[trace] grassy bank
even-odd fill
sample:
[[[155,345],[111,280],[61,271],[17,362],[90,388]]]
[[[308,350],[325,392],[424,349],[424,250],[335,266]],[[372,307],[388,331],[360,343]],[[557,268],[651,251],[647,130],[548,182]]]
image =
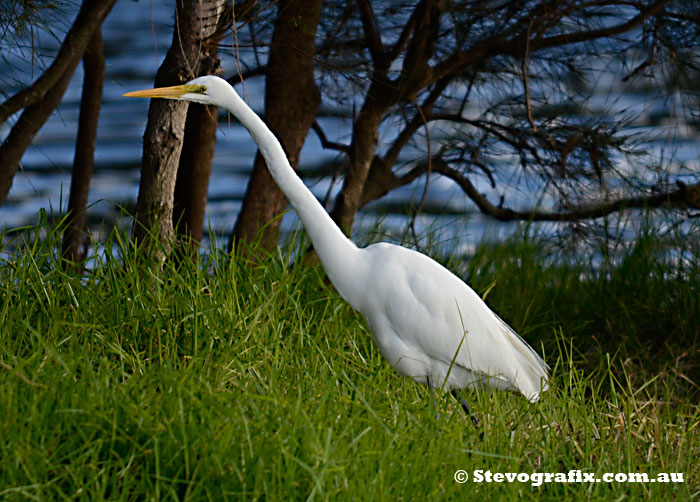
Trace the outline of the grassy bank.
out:
[[[450,498],[497,500],[540,498],[549,500],[684,499],[700,496],[700,472],[695,458],[700,448],[700,411],[697,404],[698,327],[700,323],[700,278],[697,262],[670,266],[656,250],[660,243],[649,237],[616,261],[593,268],[586,260],[561,264],[538,244],[525,240],[480,249],[470,261],[450,263],[481,295],[488,290],[487,302],[543,354],[553,369],[553,386],[535,406],[515,394],[464,392],[483,424],[475,429],[449,396],[438,397],[439,422],[427,390],[395,374],[376,349],[362,319],[324,282],[322,271],[285,267],[285,256],[273,257],[262,266],[244,269],[218,253],[198,264],[185,264],[156,272],[127,258],[103,260],[89,275],[66,273],[57,266],[51,240],[30,243],[0,262],[0,498],[11,500],[174,500],[301,499],[428,500]],[[474,471],[564,473],[574,468],[594,474],[683,472],[684,483],[492,483],[472,483]],[[120,241],[116,236],[107,244],[107,255],[121,255]],[[462,485],[452,479],[457,468],[465,470],[471,478]]]

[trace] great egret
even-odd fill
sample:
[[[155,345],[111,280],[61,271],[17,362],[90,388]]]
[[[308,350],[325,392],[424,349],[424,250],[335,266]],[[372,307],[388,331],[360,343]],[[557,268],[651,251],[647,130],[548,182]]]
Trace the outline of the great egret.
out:
[[[482,301],[470,287],[440,264],[419,252],[388,243],[377,243],[361,249],[347,238],[293,170],[277,138],[225,80],[214,76],[203,76],[182,85],[130,92],[124,96],[176,99],[221,107],[233,114],[248,131],[258,146],[272,176],[297,213],[332,284],[349,304],[364,315],[372,335],[382,354],[399,374],[431,387],[446,387],[457,398],[456,389],[467,387],[489,387],[521,392],[530,402],[538,401],[540,392],[547,389],[548,367],[541,357]],[[462,406],[469,415],[467,404],[461,399]]]

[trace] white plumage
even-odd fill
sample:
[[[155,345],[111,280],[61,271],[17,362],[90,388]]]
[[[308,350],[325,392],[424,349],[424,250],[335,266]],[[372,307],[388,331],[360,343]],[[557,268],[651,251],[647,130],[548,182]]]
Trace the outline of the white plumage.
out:
[[[447,269],[423,254],[395,245],[380,243],[361,250],[370,264],[369,277],[392,277],[388,280],[370,281],[366,284],[367,305],[360,304],[356,308],[365,315],[375,340],[384,356],[399,373],[423,384],[429,384],[427,377],[438,387],[446,383],[446,388],[461,388],[469,386],[489,386],[501,389],[518,390],[532,401],[536,401],[541,390],[546,390],[547,367],[543,360],[503,321],[490,309],[472,289]]]
[[[363,314],[382,354],[397,372],[422,384],[453,389],[474,386],[490,387],[520,392],[531,401],[538,401],[540,392],[547,389],[548,367],[539,355],[485,304],[469,286],[441,265],[419,252],[387,243],[374,244],[366,248],[359,248],[343,234],[291,167],[279,142],[263,122],[244,102],[225,80],[212,76],[205,76],[193,80],[185,85],[127,93],[126,96],[177,99],[219,106],[231,112],[250,133],[265,159],[271,174],[296,211],[310,238],[323,267],[337,291],[354,308]]]

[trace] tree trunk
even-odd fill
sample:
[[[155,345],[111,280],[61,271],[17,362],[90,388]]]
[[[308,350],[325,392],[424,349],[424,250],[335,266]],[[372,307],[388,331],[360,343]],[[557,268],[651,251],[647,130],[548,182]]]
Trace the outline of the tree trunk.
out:
[[[321,1],[280,0],[278,9],[266,72],[265,110],[267,124],[280,141],[293,168],[297,167],[300,152],[320,104],[320,94],[314,79],[315,38],[321,9]],[[258,152],[242,206],[229,245],[230,250],[235,239],[251,243],[258,237],[263,248],[271,249],[277,244],[281,214],[288,202],[270,175],[262,156]]]
[[[218,108],[214,106],[207,106],[191,103],[188,111],[185,128],[185,139],[179,164],[175,189],[175,195],[173,221],[178,236],[191,246],[191,251],[195,253],[203,235],[203,226],[208,194],[208,188],[212,167],[212,162],[215,150]]]
[[[105,61],[101,27],[97,27],[90,44],[83,57],[84,78],[74,160],[72,173],[68,212],[68,223],[63,235],[62,254],[65,259],[79,269],[86,253],[83,232],[85,224],[89,189],[94,166],[94,152],[96,143],[98,122],[102,95],[105,71]]]
[[[174,195],[189,103],[171,100],[154,99],[150,102],[148,123],[144,134],[143,159],[138,199],[132,238],[138,245],[154,245],[153,251],[159,260],[163,260],[169,254],[174,232],[173,223]],[[154,83],[156,87],[178,85],[200,76],[202,58],[208,54],[208,40],[216,31],[218,20],[226,0],[177,0],[176,5],[176,22],[171,46],[157,73]]]

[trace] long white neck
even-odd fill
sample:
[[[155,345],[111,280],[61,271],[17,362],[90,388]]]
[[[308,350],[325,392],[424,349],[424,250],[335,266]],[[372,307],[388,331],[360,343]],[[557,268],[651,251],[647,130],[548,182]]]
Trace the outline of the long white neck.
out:
[[[285,195],[297,213],[330,280],[341,295],[356,309],[362,300],[356,292],[358,288],[354,286],[362,276],[362,267],[360,251],[353,242],[346,237],[313,194],[304,184],[292,168],[279,141],[262,120],[234,91],[230,102],[223,106],[235,116],[248,131],[258,146],[261,153],[274,180]]]

